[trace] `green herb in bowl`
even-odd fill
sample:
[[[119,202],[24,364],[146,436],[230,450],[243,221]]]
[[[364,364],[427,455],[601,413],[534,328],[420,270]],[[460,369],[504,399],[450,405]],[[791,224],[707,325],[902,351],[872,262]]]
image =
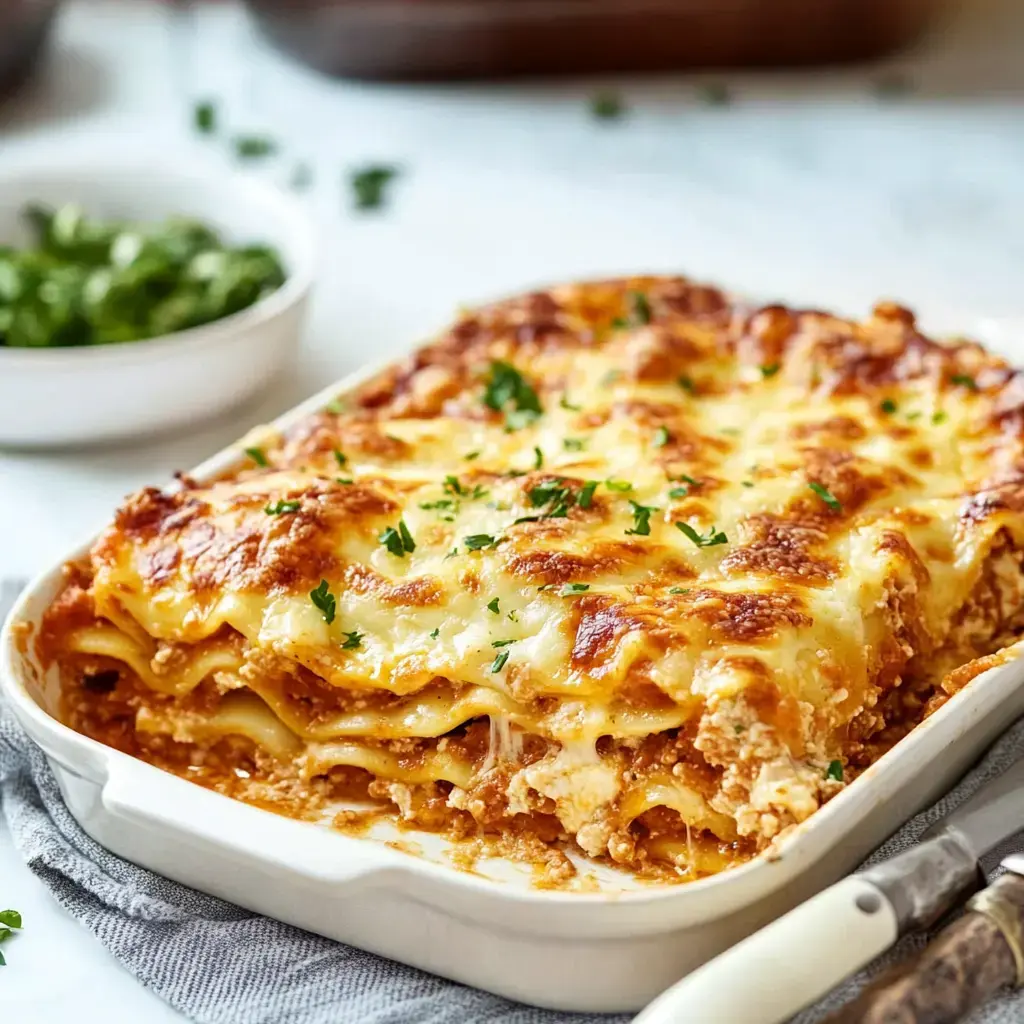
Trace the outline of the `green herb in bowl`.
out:
[[[33,204],[23,212],[37,239],[31,248],[0,247],[0,347],[29,348],[99,345],[143,340],[207,324],[247,308],[282,285],[286,277],[277,253],[266,245],[228,246],[208,224],[176,217],[154,225],[90,218],[76,205],[66,205],[54,210]]]

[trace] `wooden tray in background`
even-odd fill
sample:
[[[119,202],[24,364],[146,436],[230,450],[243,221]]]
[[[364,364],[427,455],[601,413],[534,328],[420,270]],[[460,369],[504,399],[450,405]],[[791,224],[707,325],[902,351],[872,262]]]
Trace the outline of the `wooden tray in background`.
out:
[[[776,67],[858,61],[882,56],[915,40],[942,5],[941,0],[246,0],[266,36],[288,54],[326,73],[359,78],[396,79],[466,79],[521,75],[737,67]]]

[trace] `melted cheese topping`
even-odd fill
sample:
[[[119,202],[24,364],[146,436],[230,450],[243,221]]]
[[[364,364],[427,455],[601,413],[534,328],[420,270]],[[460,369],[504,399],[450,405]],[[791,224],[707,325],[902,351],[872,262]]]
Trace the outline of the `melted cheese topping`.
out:
[[[921,335],[908,311],[885,304],[863,323],[777,307],[743,310],[717,291],[676,278],[634,278],[557,288],[470,312],[432,344],[323,412],[279,433],[265,427],[241,444],[246,460],[226,479],[130,497],[81,569],[90,614],[77,618],[59,602],[50,627],[61,651],[124,663],[145,689],[168,699],[139,713],[137,730],[193,744],[238,734],[313,778],[341,764],[414,786],[448,784],[451,813],[474,807],[474,788],[499,777],[503,820],[545,814],[589,852],[629,862],[638,834],[682,864],[692,825],[727,845],[747,836],[757,848],[811,812],[870,756],[869,741],[907,710],[892,695],[919,691],[930,661],[954,667],[1003,643],[1021,602],[1021,377],[973,343],[939,344]],[[487,747],[474,751],[458,738],[470,723],[489,719]],[[676,837],[656,819],[675,814]]]

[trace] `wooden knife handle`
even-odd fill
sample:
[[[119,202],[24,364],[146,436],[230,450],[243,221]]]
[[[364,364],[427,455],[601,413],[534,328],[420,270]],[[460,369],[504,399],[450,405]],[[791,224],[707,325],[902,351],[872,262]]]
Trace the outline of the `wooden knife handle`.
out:
[[[885,973],[854,1000],[824,1020],[821,1024],[952,1024],[1002,989],[1018,982],[1017,958],[1001,929],[988,914],[970,910],[945,930],[917,956]],[[988,899],[999,903],[1004,914],[1024,929],[1024,878],[1008,872],[985,890]]]

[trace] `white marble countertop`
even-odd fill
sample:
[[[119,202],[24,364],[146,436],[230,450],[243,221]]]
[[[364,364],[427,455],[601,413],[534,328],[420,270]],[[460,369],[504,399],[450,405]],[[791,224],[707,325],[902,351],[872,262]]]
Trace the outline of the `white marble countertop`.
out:
[[[126,0],[81,0],[66,9],[47,71],[30,92],[0,111],[0,164],[49,154],[55,162],[114,146],[221,161],[217,144],[197,140],[190,128],[192,97],[217,95],[232,130],[268,130],[288,154],[256,172],[285,180],[300,158],[315,166],[316,183],[308,197],[323,238],[323,273],[304,347],[294,373],[246,410],[173,439],[80,452],[0,452],[0,576],[28,575],[59,556],[101,522],[121,495],[143,483],[162,481],[365,359],[399,352],[448,318],[457,305],[555,279],[644,269],[685,272],[759,295],[860,312],[884,295],[919,307],[928,323],[964,330],[989,315],[1012,327],[1000,340],[1013,351],[1016,317],[1024,324],[1024,68],[1019,59],[1024,12],[1013,0],[971,0],[920,48],[894,62],[916,86],[906,98],[884,101],[873,90],[877,69],[794,75],[728,76],[736,102],[720,108],[701,104],[693,79],[416,88],[331,82],[286,62],[261,45],[235,5],[222,3],[198,14],[191,34],[174,35],[169,8]],[[25,914],[26,933],[4,947],[10,966],[0,972],[0,1001],[9,1020],[114,1024],[179,1019],[122,972],[85,930],[67,918],[25,868],[0,828],[0,906],[15,906]],[[405,168],[385,214],[360,216],[349,210],[345,168],[366,161],[398,162]],[[586,100],[599,84],[619,87],[630,104],[629,116],[613,124],[593,121]]]

